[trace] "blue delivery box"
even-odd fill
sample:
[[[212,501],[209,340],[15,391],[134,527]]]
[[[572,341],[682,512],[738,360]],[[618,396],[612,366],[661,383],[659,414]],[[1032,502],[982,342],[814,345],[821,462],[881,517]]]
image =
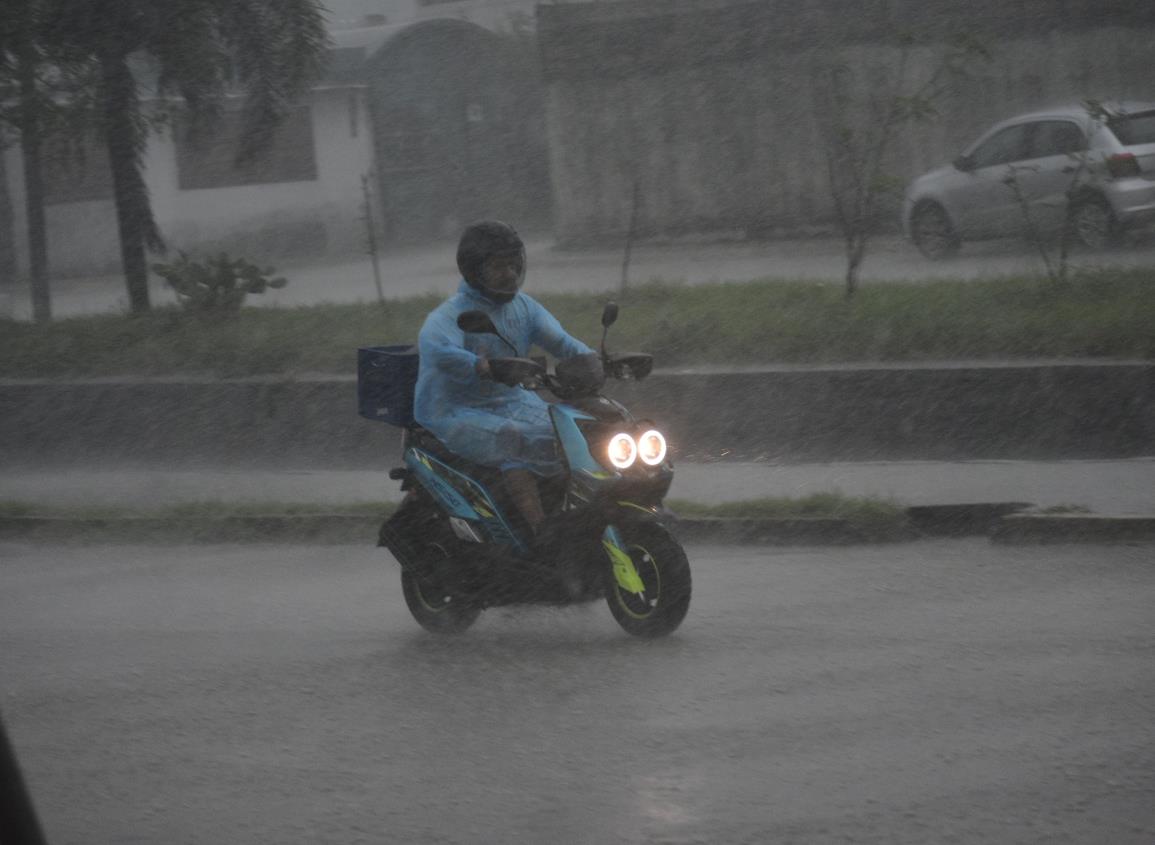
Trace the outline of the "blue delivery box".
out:
[[[414,425],[413,410],[414,392],[418,374],[418,354],[416,345],[392,345],[359,348],[357,375],[358,409],[360,416],[400,427],[408,427]]]

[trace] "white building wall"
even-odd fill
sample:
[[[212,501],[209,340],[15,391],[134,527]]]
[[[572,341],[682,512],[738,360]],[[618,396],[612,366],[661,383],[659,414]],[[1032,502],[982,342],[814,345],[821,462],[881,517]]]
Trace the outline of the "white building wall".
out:
[[[334,30],[346,30],[368,25],[378,16],[378,21],[390,25],[407,24],[432,18],[452,18],[464,20],[495,31],[508,31],[515,19],[522,25],[533,26],[534,10],[539,0],[340,0],[328,4],[332,10],[331,25]]]
[[[362,88],[319,89],[312,94],[311,110],[317,175],[316,180],[189,190],[181,190],[178,181],[175,145],[169,133],[153,136],[145,157],[145,174],[155,218],[169,247],[197,254],[222,250],[260,263],[288,255],[353,253],[361,250],[365,240],[361,176],[372,169],[373,141]],[[47,206],[50,273],[54,276],[87,275],[115,271],[120,267],[119,245],[113,201],[107,200]],[[18,262],[23,271],[28,267],[19,156],[9,149],[8,173],[12,182]]]
[[[45,211],[49,257],[49,273],[55,277],[112,271],[120,262],[114,207],[112,201],[92,201],[46,206]],[[14,247],[18,273],[23,277],[27,276],[29,261],[23,166],[19,146],[13,146],[5,152],[12,206]]]
[[[538,0],[415,0],[415,17],[420,20],[441,17],[447,17],[465,20],[496,32],[509,32],[517,26],[532,28],[534,23],[534,9]]]

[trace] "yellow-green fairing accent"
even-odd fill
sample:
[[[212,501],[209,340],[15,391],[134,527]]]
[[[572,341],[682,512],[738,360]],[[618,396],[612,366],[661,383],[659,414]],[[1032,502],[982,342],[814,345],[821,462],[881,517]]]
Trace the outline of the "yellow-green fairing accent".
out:
[[[622,589],[637,595],[644,595],[645,588],[629,553],[623,548],[620,536],[614,526],[607,526],[603,534],[602,543],[611,561],[613,571],[616,582]]]
[[[649,515],[653,515],[657,512],[655,508],[645,506],[632,502],[621,500],[617,501],[618,506],[633,508]]]

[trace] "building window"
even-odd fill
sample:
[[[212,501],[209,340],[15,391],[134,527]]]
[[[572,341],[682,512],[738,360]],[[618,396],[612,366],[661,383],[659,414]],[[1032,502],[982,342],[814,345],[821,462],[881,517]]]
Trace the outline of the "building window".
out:
[[[269,148],[250,161],[238,164],[236,159],[241,139],[242,115],[238,112],[226,112],[209,128],[190,134],[186,116],[176,119],[174,129],[179,187],[183,190],[205,189],[246,185],[316,180],[317,174],[314,138],[310,109],[299,106],[289,114],[276,130]]]
[[[69,136],[55,135],[45,141],[42,153],[43,166],[44,202],[48,205],[87,201],[108,200],[114,197],[113,181],[106,147],[99,139],[91,135]]]

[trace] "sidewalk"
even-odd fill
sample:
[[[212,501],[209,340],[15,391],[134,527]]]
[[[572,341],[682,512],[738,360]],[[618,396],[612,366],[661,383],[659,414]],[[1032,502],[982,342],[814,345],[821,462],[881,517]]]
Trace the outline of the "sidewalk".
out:
[[[1120,460],[1071,461],[875,462],[779,465],[766,463],[678,463],[669,498],[711,503],[766,497],[800,497],[823,492],[891,499],[904,506],[1023,502],[1041,506],[1080,505],[1098,514],[1155,516],[1155,457]],[[359,502],[394,501],[399,497],[398,483],[389,480],[385,471],[117,470],[9,470],[0,475],[0,501],[62,506],[103,506],[147,509],[188,502],[213,501],[228,503],[305,503],[329,506]]]
[[[630,254],[629,283],[635,285],[657,278],[689,284],[773,278],[803,279],[840,285],[845,274],[844,244],[837,237],[801,239],[635,245]],[[1037,255],[1020,240],[969,243],[960,258],[930,263],[898,235],[875,237],[862,267],[862,282],[903,279],[978,278],[1043,271]],[[368,256],[349,256],[311,261],[259,260],[272,266],[289,281],[287,287],[249,298],[246,303],[264,307],[290,307],[320,303],[372,302],[377,298],[372,265]],[[569,250],[556,249],[551,238],[528,238],[527,292],[531,294],[618,291],[621,285],[625,245]],[[430,294],[444,297],[456,289],[458,273],[454,263],[455,241],[385,250],[378,263],[384,297],[393,298]],[[126,311],[126,298],[123,277],[116,274],[51,280],[53,314],[58,317]],[[1095,266],[1155,266],[1155,237],[1140,233],[1127,245],[1092,256]],[[26,285],[0,285],[0,316],[29,320],[30,306]],[[154,305],[174,303],[174,294],[156,277],[150,286]],[[1087,263],[1087,257],[1079,257],[1075,264]]]

